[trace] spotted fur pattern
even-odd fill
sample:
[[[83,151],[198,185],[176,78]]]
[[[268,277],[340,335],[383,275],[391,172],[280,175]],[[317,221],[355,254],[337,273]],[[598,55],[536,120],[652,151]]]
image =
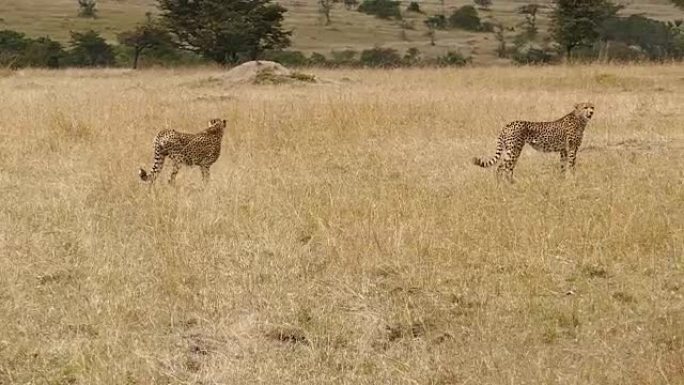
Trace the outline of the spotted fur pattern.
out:
[[[154,163],[149,173],[140,167],[139,174],[141,180],[152,183],[161,171],[167,156],[172,162],[172,170],[169,177],[169,184],[173,183],[178,172],[183,165],[200,167],[203,181],[207,183],[210,175],[209,168],[219,157],[221,150],[221,143],[226,125],[226,120],[212,119],[208,128],[198,133],[185,133],[172,130],[162,130],[154,137]]]
[[[569,167],[574,173],[577,152],[582,142],[584,130],[594,113],[594,105],[590,103],[580,103],[575,105],[574,110],[561,118],[551,122],[514,121],[504,127],[497,140],[496,152],[492,158],[473,158],[472,163],[481,167],[489,167],[499,162],[500,158],[504,157],[497,169],[497,177],[504,173],[510,182],[513,182],[513,171],[520,154],[525,144],[529,144],[535,150],[543,152],[560,152],[561,170],[563,173]]]

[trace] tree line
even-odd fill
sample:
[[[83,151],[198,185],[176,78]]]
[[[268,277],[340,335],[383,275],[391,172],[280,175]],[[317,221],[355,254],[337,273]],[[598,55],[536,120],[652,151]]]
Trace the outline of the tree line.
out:
[[[130,30],[117,34],[118,45],[111,45],[95,31],[71,32],[67,46],[47,37],[32,38],[11,30],[0,30],[0,65],[14,67],[114,66],[127,63],[136,69],[141,58],[147,63],[168,64],[185,64],[208,62],[229,65],[256,59],[273,59],[293,65],[358,65],[384,67],[415,65],[464,65],[468,59],[453,51],[439,58],[425,59],[415,47],[402,55],[394,49],[374,48],[360,52],[346,51],[324,55],[316,53],[307,58],[301,53],[286,50],[291,44],[292,32],[282,27],[287,8],[270,0],[156,0],[160,13],[155,17],[148,13],[145,21]],[[625,17],[618,14],[622,7],[608,0],[555,0],[550,10],[550,29],[545,35],[541,33],[536,24],[537,15],[542,6],[535,3],[524,5],[517,10],[525,18],[521,24],[512,28],[493,21],[482,21],[475,6],[466,5],[458,8],[448,15],[441,13],[428,15],[420,9],[420,3],[413,1],[404,9],[400,9],[401,2],[390,0],[318,0],[317,4],[326,24],[331,23],[330,11],[338,2],[348,9],[400,22],[403,28],[411,28],[401,18],[407,12],[423,14],[432,45],[438,30],[458,28],[476,32],[493,33],[498,43],[497,54],[519,63],[547,63],[564,59],[681,60],[684,56],[684,27],[681,19],[664,22],[637,15]],[[81,17],[97,17],[96,0],[78,0]],[[492,0],[473,0],[482,12],[492,7]],[[672,0],[675,5],[684,8],[683,0]]]

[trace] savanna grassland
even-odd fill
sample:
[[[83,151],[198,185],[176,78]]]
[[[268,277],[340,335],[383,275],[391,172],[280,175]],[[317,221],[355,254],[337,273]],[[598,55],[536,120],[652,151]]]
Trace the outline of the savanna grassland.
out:
[[[334,83],[260,86],[230,84],[221,70],[84,70],[3,72],[0,84],[0,384],[600,384],[683,384],[684,376],[684,68],[680,65],[626,66],[597,65],[538,68],[497,68],[312,71]],[[496,184],[493,171],[473,167],[470,157],[493,154],[496,135],[505,122],[516,119],[549,120],[561,117],[580,101],[593,101],[597,113],[586,131],[575,177],[559,178],[559,156],[525,149],[516,169],[516,185]],[[203,188],[198,169],[182,169],[174,187],[165,183],[167,169],[155,186],[140,184],[136,169],[151,166],[153,135],[163,127],[197,132],[214,116],[229,120],[221,157],[213,167],[211,182]]]
[[[401,4],[403,22],[379,19],[352,9],[348,10],[341,4],[335,4],[331,12],[331,24],[327,26],[319,10],[318,0],[281,0],[277,2],[289,10],[285,14],[284,27],[293,32],[291,49],[299,50],[307,54],[318,52],[329,56],[331,51],[354,50],[361,51],[377,45],[397,49],[402,53],[412,47],[417,48],[426,56],[442,55],[448,51],[457,51],[472,58],[475,63],[505,63],[509,60],[498,58],[496,52],[497,42],[493,33],[471,32],[459,29],[436,31],[436,43],[432,47],[424,21],[427,16],[442,13],[448,15],[461,6],[474,4],[472,0],[418,0],[423,14],[405,11],[409,2],[404,0]],[[94,19],[77,17],[77,0],[5,0],[0,3],[0,29],[11,29],[25,33],[32,37],[49,36],[65,44],[69,42],[70,31],[83,31],[91,29],[97,31],[111,43],[116,43],[116,34],[133,28],[144,20],[147,12],[157,14],[156,0],[97,0],[98,17]],[[521,30],[520,24],[526,19],[516,11],[525,4],[538,3],[541,7],[536,23],[543,35],[547,33],[552,5],[550,0],[494,0],[491,9],[478,11],[483,21],[501,23],[508,28],[517,28],[517,32],[507,31],[506,36],[509,44],[513,44],[515,37]],[[641,0],[619,2],[625,6],[622,15],[641,14],[658,20],[671,21],[684,18],[684,11],[674,6],[670,0]]]

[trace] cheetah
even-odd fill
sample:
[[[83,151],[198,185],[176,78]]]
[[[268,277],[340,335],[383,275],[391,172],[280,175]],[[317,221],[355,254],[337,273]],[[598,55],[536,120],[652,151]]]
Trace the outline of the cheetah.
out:
[[[207,183],[210,175],[209,168],[218,159],[221,149],[221,143],[226,125],[226,120],[216,119],[211,119],[208,128],[198,133],[185,133],[172,130],[163,130],[157,133],[154,139],[154,163],[149,173],[140,167],[139,174],[141,180],[152,183],[161,171],[166,157],[168,157],[173,161],[171,173],[169,177],[169,184],[173,184],[181,165],[200,166],[203,182]]]
[[[513,183],[513,171],[522,149],[526,143],[536,150],[542,152],[560,152],[561,172],[565,174],[568,164],[573,174],[575,169],[576,154],[582,142],[584,130],[594,113],[594,104],[587,102],[575,104],[573,111],[555,121],[547,122],[514,121],[505,126],[498,137],[496,151],[492,158],[473,158],[472,163],[483,168],[491,166],[498,162],[503,153],[503,161],[498,166],[496,175],[498,180],[501,173],[505,173],[509,182]]]

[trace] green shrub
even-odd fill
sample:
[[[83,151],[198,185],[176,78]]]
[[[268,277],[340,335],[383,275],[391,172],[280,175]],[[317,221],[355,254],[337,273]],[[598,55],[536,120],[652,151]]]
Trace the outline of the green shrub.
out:
[[[472,6],[466,5],[455,10],[449,17],[448,22],[450,27],[463,29],[471,31],[481,31],[482,27],[480,18],[476,9]]]
[[[471,59],[464,56],[458,52],[448,51],[445,55],[441,56],[436,59],[436,64],[443,66],[464,66],[469,63]]]
[[[601,36],[604,41],[613,41],[640,47],[650,60],[675,59],[680,59],[684,57],[684,45],[678,45],[678,38],[684,37],[684,31],[676,24],[662,22],[639,15],[632,15],[626,18],[616,17],[606,20],[603,24],[601,30]]]
[[[383,48],[378,47],[370,49],[362,51],[360,58],[361,65],[378,68],[387,68],[398,67],[402,65],[402,59],[397,50],[390,48]]]
[[[358,61],[356,59],[358,52],[354,50],[345,50],[341,51],[331,51],[331,59],[329,63],[335,66],[353,66],[358,64]]]
[[[23,53],[31,41],[23,35],[25,34],[10,30],[0,30],[0,65],[4,66],[8,66],[12,68],[20,67],[23,65],[22,60]]]
[[[278,50],[274,51],[267,51],[262,55],[262,59],[277,62],[285,66],[303,66],[308,65],[309,61],[305,55],[301,51],[291,50]]]
[[[67,58],[68,64],[76,66],[112,66],[115,62],[115,57],[113,48],[95,31],[91,30],[82,33],[76,32],[71,32],[71,38],[70,42],[71,48],[68,52]]]
[[[323,66],[328,65],[328,61],[326,57],[324,55],[317,52],[313,52],[310,56],[307,61],[307,64],[317,66]]]
[[[30,66],[31,67],[41,67],[56,68],[60,66],[60,62],[65,55],[64,51],[61,44],[47,37],[43,37],[36,39],[27,38],[23,33],[9,30],[0,31],[0,65],[15,68]]]
[[[411,1],[407,7],[406,11],[408,12],[421,13],[422,15],[423,11],[420,8],[420,7],[419,3],[415,1]]]
[[[386,19],[394,18],[401,19],[400,1],[386,0],[364,0],[357,9],[360,12],[375,16],[379,18]]]
[[[56,68],[60,67],[60,63],[66,55],[66,53],[60,43],[47,37],[42,37],[31,41],[30,41],[23,54],[24,65],[32,67],[39,67]]]
[[[440,14],[436,15],[434,15],[427,18],[424,22],[427,27],[431,29],[443,30],[448,28],[448,23],[447,19],[444,15]]]
[[[475,4],[481,8],[481,9],[488,10],[491,6],[493,4],[492,0],[473,0]]]
[[[412,47],[407,50],[402,59],[403,65],[408,66],[414,66],[420,64],[422,60],[421,53],[419,49],[414,47]]]
[[[532,47],[526,48],[520,48],[515,51],[511,57],[511,58],[515,63],[525,65],[529,65],[548,64],[553,62],[556,58],[554,54],[550,51],[546,49],[542,48]]]

